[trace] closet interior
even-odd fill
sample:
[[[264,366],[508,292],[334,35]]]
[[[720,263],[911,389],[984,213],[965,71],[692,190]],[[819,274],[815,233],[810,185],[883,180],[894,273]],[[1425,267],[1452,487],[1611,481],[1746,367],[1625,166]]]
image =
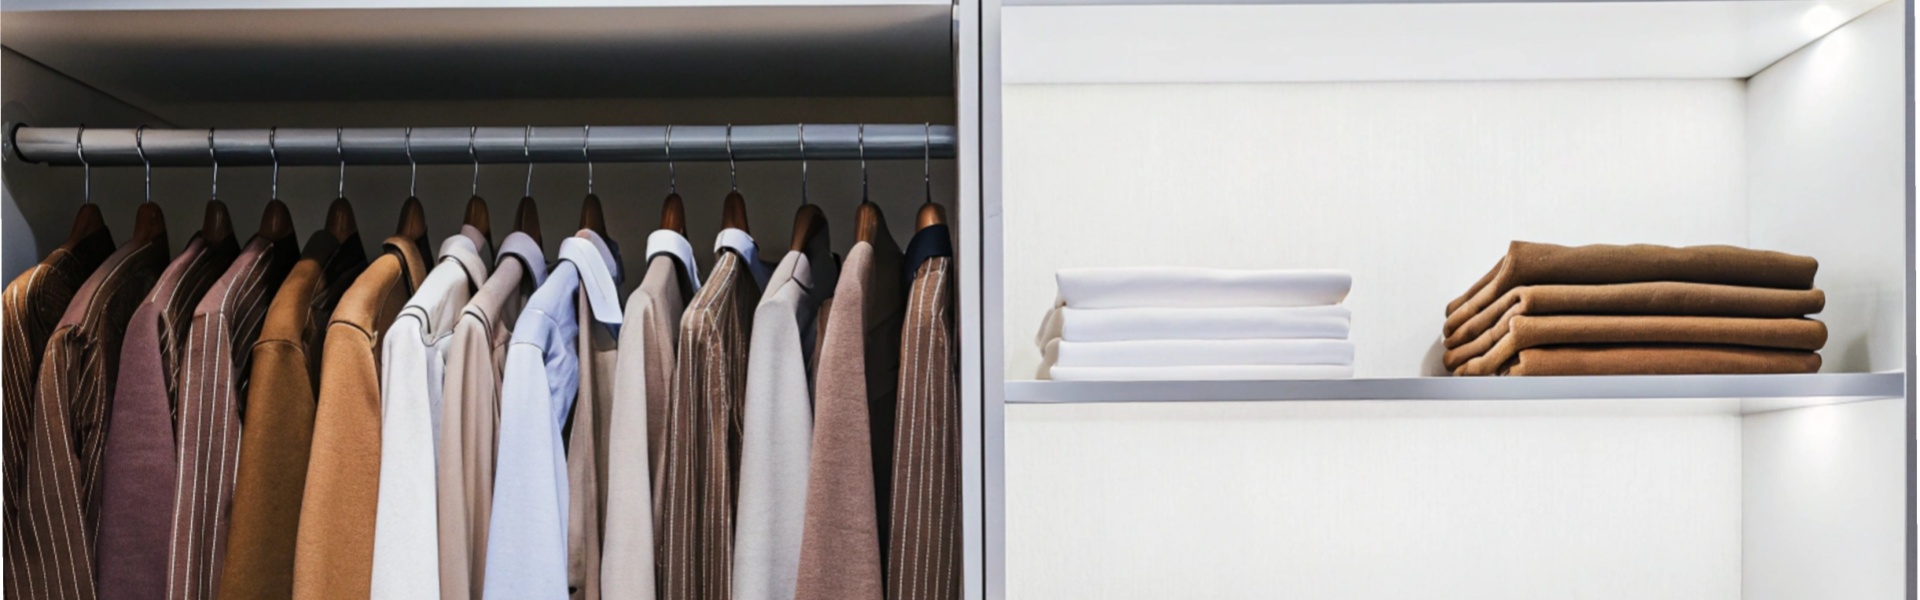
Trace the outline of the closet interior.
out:
[[[1005,405],[1004,500],[988,523],[1005,528],[1007,596],[1432,598],[1902,598],[1914,593],[1912,31],[1911,2],[1168,2],[1013,0],[1000,12],[1000,194],[989,198],[988,296],[997,342],[987,343],[990,409]],[[1448,308],[1518,241],[1558,244],[1734,245],[1815,259],[1826,338],[1818,373],[1786,375],[1623,375],[1568,377],[1452,377],[1442,363]],[[1349,273],[1353,379],[1146,382],[1041,380],[1045,318],[1075,269],[1099,267],[1338,270]]]
[[[466,225],[490,222],[493,243],[518,230],[540,239],[549,259],[580,229],[598,230],[628,268],[618,293],[623,302],[639,283],[650,231],[683,228],[701,277],[716,260],[715,236],[725,227],[749,231],[770,264],[788,251],[791,236],[823,235],[837,256],[882,231],[904,248],[922,226],[941,221],[954,232],[956,341],[962,349],[978,346],[978,160],[978,48],[977,5],[919,1],[821,2],[312,2],[8,3],[4,25],[5,277],[21,273],[65,239],[84,203],[95,206],[109,228],[124,237],[148,201],[163,214],[173,253],[199,230],[216,194],[241,241],[252,235],[271,199],[283,202],[299,240],[326,226],[336,197],[348,199],[370,256],[394,227],[423,227],[434,246]],[[978,359],[962,352],[964,429],[965,597],[983,597]],[[402,213],[415,197],[420,213]]]

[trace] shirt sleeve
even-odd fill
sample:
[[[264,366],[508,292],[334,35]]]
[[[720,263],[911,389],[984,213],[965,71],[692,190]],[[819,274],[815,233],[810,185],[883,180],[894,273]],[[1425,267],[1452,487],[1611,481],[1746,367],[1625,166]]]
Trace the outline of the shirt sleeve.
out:
[[[495,493],[489,528],[484,597],[490,599],[551,598],[562,599],[568,597],[564,462],[550,396],[549,378],[539,345],[515,342],[508,351],[502,394]]]
[[[371,588],[373,598],[439,598],[437,506],[432,420],[429,391],[431,371],[428,364],[431,350],[422,342],[422,322],[416,317],[405,315],[395,322],[383,342],[381,451]]]

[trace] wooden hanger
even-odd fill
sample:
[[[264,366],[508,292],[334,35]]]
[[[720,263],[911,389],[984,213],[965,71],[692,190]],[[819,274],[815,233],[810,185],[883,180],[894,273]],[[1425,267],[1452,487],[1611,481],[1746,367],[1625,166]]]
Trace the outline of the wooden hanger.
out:
[[[808,203],[799,207],[794,218],[794,227],[791,238],[790,251],[802,251],[810,240],[817,235],[825,235],[828,231],[828,224],[823,212],[815,205]]]
[[[414,241],[424,249],[430,247],[426,219],[422,205],[417,197],[408,197],[402,205],[395,235]]]
[[[327,214],[325,229],[337,242],[345,242],[351,237],[357,234],[357,221],[352,206],[346,197],[340,197],[331,203]]]
[[[257,235],[268,240],[277,241],[291,237],[294,233],[290,213],[285,204],[279,200],[270,200],[264,209]]]
[[[677,232],[683,236],[687,235],[685,223],[686,219],[682,198],[676,193],[671,193],[664,199],[663,204],[660,228]]]
[[[470,199],[466,207],[464,223],[475,228],[486,238],[492,239],[489,211],[484,199],[478,195],[474,195]]]
[[[82,205],[75,217],[68,239],[62,244],[61,248],[70,251],[78,248],[81,243],[106,229],[105,221],[98,206],[89,202]]]
[[[216,200],[210,200],[206,206],[201,235],[209,244],[223,242],[233,237],[233,231],[231,215],[223,202]]]
[[[514,231],[525,233],[531,237],[537,243],[544,244],[540,231],[541,230],[536,201],[530,195],[521,199],[517,207],[514,225]]]
[[[743,196],[736,190],[729,192],[723,203],[722,228],[733,228],[750,233],[747,214]]]
[[[605,218],[601,202],[597,195],[590,193],[583,199],[579,228],[593,231],[604,237],[610,237],[605,224]]]
[[[929,201],[921,206],[918,212],[916,220],[916,231],[935,225],[945,225],[947,219],[944,207],[936,203]]]
[[[863,201],[857,210],[855,235],[857,242],[864,242],[871,243],[882,235],[886,226],[884,216],[879,206],[869,201]]]

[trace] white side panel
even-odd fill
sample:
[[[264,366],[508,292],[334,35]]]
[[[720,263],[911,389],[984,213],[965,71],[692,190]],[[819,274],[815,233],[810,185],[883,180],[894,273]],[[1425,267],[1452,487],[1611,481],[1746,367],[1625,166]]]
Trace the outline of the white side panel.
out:
[[[1826,599],[1891,600],[1902,598],[1906,590],[1906,401],[1894,399],[1791,410],[1747,417],[1744,426],[1744,478],[1745,516],[1742,570],[1746,600]]]
[[[1063,267],[1163,265],[1247,268],[1333,268],[1353,271],[1353,329],[1359,377],[1411,377],[1436,370],[1443,308],[1497,261],[1511,239],[1577,243],[1745,244],[1744,85],[1736,80],[1673,81],[1065,86],[1010,86],[1006,91],[1006,376],[1030,380],[1039,361],[1034,334],[1055,293],[1053,274]]]
[[[1817,285],[1827,292],[1827,308],[1820,317],[1831,329],[1824,354],[1826,371],[1902,370],[1906,365],[1905,302],[1906,171],[1905,8],[1895,2],[1874,11],[1752,78],[1748,90],[1748,140],[1751,240],[1754,246],[1812,255],[1821,261]]]
[[[1395,402],[1331,406],[1303,404],[1068,406],[1017,406],[1008,408],[1008,581],[1010,598],[1409,599],[1535,600],[1539,599],[1734,600],[1740,598],[1740,425],[1738,417],[1496,416],[1451,419]]]

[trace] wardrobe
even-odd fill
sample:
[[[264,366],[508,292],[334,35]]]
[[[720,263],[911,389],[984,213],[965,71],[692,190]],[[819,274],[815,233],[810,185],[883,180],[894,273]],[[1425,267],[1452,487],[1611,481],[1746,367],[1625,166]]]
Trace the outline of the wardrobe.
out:
[[[521,195],[536,197],[549,251],[576,226],[590,182],[631,265],[671,189],[683,197],[697,261],[708,264],[725,194],[738,187],[756,237],[782,248],[803,193],[828,216],[836,251],[852,245],[855,207],[865,197],[882,206],[895,239],[906,240],[927,197],[946,206],[955,236],[967,598],[1914,598],[1915,520],[1913,17],[1911,0],[1520,1],[1336,0],[723,0],[489,1],[20,1],[4,7],[4,262],[9,278],[60,242],[86,198],[124,231],[150,186],[176,241],[196,231],[213,182],[206,154],[186,152],[215,128],[221,199],[247,231],[276,187],[302,236],[320,226],[336,195],[352,200],[362,229],[384,233],[413,187],[435,238],[456,232],[471,194],[487,198],[497,233],[507,230]],[[1566,243],[1735,243],[1818,257],[1832,335],[1825,372],[1811,375],[1455,379],[1434,371],[1444,301],[1467,287],[1514,238]],[[1146,265],[1352,269],[1357,380],[1106,383],[1032,381],[1033,339],[1059,268]],[[143,169],[132,132],[143,124],[161,148]],[[91,176],[62,139],[84,124]],[[275,180],[267,131],[278,126],[283,157]]]

